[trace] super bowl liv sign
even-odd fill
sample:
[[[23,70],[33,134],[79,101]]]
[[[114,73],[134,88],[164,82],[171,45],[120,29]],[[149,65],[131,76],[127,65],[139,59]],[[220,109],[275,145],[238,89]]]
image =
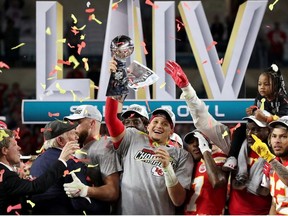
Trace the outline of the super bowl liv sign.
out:
[[[201,1],[181,1],[178,6],[200,74],[204,84],[209,99],[222,100],[237,100],[241,86],[249,61],[255,42],[267,5],[268,0],[249,0],[240,6],[237,15],[222,66],[216,63],[219,59],[215,45],[208,52],[206,48],[211,44],[213,40]],[[36,5],[37,40],[36,91],[36,100],[24,100],[22,106],[24,123],[32,123],[24,113],[35,111],[28,110],[24,103],[31,103],[44,104],[49,101],[72,102],[75,94],[80,98],[94,98],[93,91],[93,85],[89,79],[64,79],[60,69],[53,79],[49,79],[49,74],[56,65],[61,68],[62,64],[57,64],[57,59],[63,59],[63,44],[54,42],[63,38],[63,8],[59,3],[51,1],[47,2],[38,1]],[[153,97],[147,89],[129,93],[128,99],[148,100],[159,101],[159,105],[169,105],[171,101],[175,102],[175,86],[172,80],[163,70],[166,60],[175,60],[176,53],[175,48],[175,34],[175,1],[159,2],[155,1],[154,5],[159,5],[157,9],[153,8],[153,52],[153,69],[160,78],[154,86]],[[109,8],[102,62],[98,100],[104,101],[109,78],[108,65],[111,57],[110,50],[110,42],[116,36],[121,34],[129,36],[134,42],[135,50],[131,56],[130,61],[136,60],[142,64],[146,64],[144,48],[141,44],[143,40],[143,35],[139,0],[123,0],[116,10],[112,10],[113,1],[111,0]],[[44,119],[39,116],[39,120],[33,120],[33,123],[44,123]],[[98,105],[96,100],[89,100],[84,102]],[[239,121],[245,111],[239,110],[238,114]],[[48,26],[51,30],[51,36],[45,33]],[[223,112],[223,121],[229,121]],[[69,90],[64,94],[60,94],[63,89]],[[159,88],[164,82],[167,84],[164,88]],[[207,60],[207,64],[202,64],[203,60]],[[69,108],[66,114],[71,112]],[[237,70],[243,72],[238,74]]]

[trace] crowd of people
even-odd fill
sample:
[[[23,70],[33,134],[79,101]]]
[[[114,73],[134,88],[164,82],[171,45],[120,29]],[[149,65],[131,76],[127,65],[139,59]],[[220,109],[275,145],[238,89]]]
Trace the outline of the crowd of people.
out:
[[[288,159],[288,126],[287,95],[282,75],[278,66],[274,64],[258,77],[258,95],[255,99],[255,104],[246,110],[247,116],[243,118],[246,123],[237,127],[231,128],[215,120],[208,110],[205,104],[198,96],[180,65],[174,61],[167,61],[164,69],[182,91],[181,98],[185,99],[193,120],[194,125],[182,140],[174,131],[176,124],[174,113],[169,109],[160,107],[151,112],[150,118],[145,107],[137,104],[130,105],[127,110],[122,110],[123,103],[112,96],[107,97],[105,107],[105,123],[110,136],[101,136],[101,124],[103,118],[97,107],[90,105],[81,105],[70,115],[60,120],[55,120],[48,123],[43,130],[43,146],[42,151],[35,160],[24,163],[21,157],[21,148],[17,143],[22,139],[17,130],[9,130],[5,122],[0,122],[0,214],[132,214],[204,214],[213,215],[230,214],[247,215],[288,214],[286,189],[288,185],[286,164]],[[115,72],[117,65],[116,61],[110,61],[111,72]]]

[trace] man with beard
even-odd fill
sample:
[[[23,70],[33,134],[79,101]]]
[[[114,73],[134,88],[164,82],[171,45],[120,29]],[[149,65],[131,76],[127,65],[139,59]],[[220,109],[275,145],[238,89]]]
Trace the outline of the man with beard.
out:
[[[288,197],[286,192],[288,183],[288,172],[287,168],[288,164],[288,116],[284,116],[279,119],[270,123],[269,125],[272,129],[268,140],[271,146],[272,150],[274,154],[272,154],[266,144],[262,142],[258,137],[254,136],[255,142],[251,148],[256,149],[257,154],[266,160],[272,168],[271,172],[267,172],[270,173],[270,192],[273,198],[269,214],[272,215],[288,215]]]
[[[79,137],[78,142],[82,148],[80,153],[75,156],[80,159],[88,159],[90,164],[87,175],[91,182],[90,186],[84,185],[77,177],[73,175],[74,180],[72,183],[64,184],[64,188],[68,197],[75,197],[79,196],[84,197],[89,197],[108,202],[110,203],[117,200],[119,196],[119,172],[121,168],[117,159],[116,153],[113,149],[113,145],[109,138],[101,137],[100,131],[102,116],[98,109],[94,106],[90,105],[80,105],[72,115],[63,118],[72,121],[77,121],[79,125],[76,127]]]

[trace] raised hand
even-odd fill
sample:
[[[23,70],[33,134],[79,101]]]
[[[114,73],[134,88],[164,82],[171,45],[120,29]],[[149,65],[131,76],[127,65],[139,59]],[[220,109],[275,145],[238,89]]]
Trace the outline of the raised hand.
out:
[[[268,162],[268,163],[275,158],[275,155],[272,154],[269,149],[267,145],[260,140],[256,135],[253,134],[251,135],[252,137],[255,141],[253,145],[251,147],[252,150],[257,154]]]
[[[207,151],[209,151],[211,153],[212,151],[209,146],[208,142],[207,141],[201,133],[197,132],[195,132],[194,135],[194,137],[198,138],[198,146],[202,154]]]
[[[172,77],[175,83],[179,88],[183,88],[188,86],[189,85],[189,81],[186,75],[179,64],[178,64],[174,61],[169,60],[169,61],[166,62],[164,70]]]

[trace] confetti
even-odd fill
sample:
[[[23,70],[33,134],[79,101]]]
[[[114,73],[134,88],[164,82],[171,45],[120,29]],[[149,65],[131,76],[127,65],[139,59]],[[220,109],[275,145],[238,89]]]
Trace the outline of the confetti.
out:
[[[86,35],[85,33],[84,35],[82,35],[80,36],[80,40],[84,40]]]
[[[60,59],[58,59],[57,62],[57,64],[60,64],[71,65],[71,62],[62,60]]]
[[[184,7],[186,7],[189,11],[190,9],[189,5],[185,2],[184,3]]]
[[[68,174],[77,173],[75,172],[80,172],[81,170],[81,168],[76,169],[69,172],[71,173]]]
[[[31,201],[32,200],[27,200],[27,203],[31,205],[32,209],[35,205],[36,204]]]
[[[147,49],[146,48],[146,44],[143,40],[143,42],[141,42],[141,46],[143,46],[144,50],[144,54],[147,55],[148,53]]]
[[[235,130],[241,126],[241,124],[239,123],[234,127],[230,128],[230,133],[232,138],[232,136]]]
[[[222,58],[216,62],[218,63],[216,64],[222,64],[223,62],[223,58]]]
[[[0,68],[4,68],[9,69],[11,68],[5,63],[1,61],[0,62]]]
[[[48,112],[48,116],[51,117],[56,116],[54,117],[59,117],[60,115],[59,111],[58,113],[54,113]]]
[[[146,4],[151,6],[155,9],[158,9],[160,7],[152,2],[150,1],[152,0],[146,0],[145,3]]]
[[[184,26],[184,23],[177,19],[176,18],[177,26],[177,32],[181,30],[181,26],[185,27]]]
[[[4,130],[0,130],[0,141],[2,141],[5,137],[9,137],[9,136]]]
[[[88,20],[90,21],[93,20],[99,24],[102,24],[102,22],[96,18],[94,14],[90,15]]]
[[[63,174],[63,177],[67,176],[68,174],[69,176],[69,170],[65,170]]]
[[[86,25],[84,25],[80,28],[76,27],[78,26],[74,26],[71,28],[77,30],[81,31],[85,29],[86,27]]]
[[[225,137],[229,134],[227,133],[229,132],[225,131],[224,132],[222,135],[222,139],[224,139],[224,137]]]
[[[218,42],[214,41],[206,48],[208,52],[209,51],[213,48],[213,46],[217,45],[217,43]]]
[[[96,10],[93,8],[88,8],[90,9],[86,9],[85,12],[88,13],[92,13]]]
[[[205,64],[209,61],[205,60],[201,63],[204,64]]]
[[[25,43],[20,43],[20,44],[16,46],[11,48],[11,50],[13,50],[21,47],[25,45]]]
[[[75,151],[75,154],[79,153],[77,154],[82,154],[87,155],[87,152],[85,152],[81,150],[80,151],[79,149]]]
[[[84,63],[84,67],[86,71],[90,71],[89,70],[88,58],[82,58],[82,62]]]
[[[99,164],[94,165],[90,164],[86,167],[91,168],[93,168],[98,166]]]
[[[181,41],[181,39],[176,38],[172,36],[169,36],[170,39]]]
[[[80,32],[78,31],[77,30],[72,28],[71,31],[73,34],[74,32],[74,36],[78,34]]]
[[[54,69],[58,71],[62,71],[62,68],[57,65],[56,65]]]
[[[150,109],[148,101],[147,100],[145,101],[147,108],[148,112],[151,112],[151,109]]]
[[[86,4],[87,7],[90,7],[91,3],[88,1]]]
[[[46,32],[47,35],[51,35],[51,31],[50,27],[47,27],[45,32]]]
[[[56,87],[60,92],[60,94],[65,94],[66,92],[67,91],[62,88],[61,87],[59,83],[56,83]]]
[[[53,69],[49,74],[50,77],[57,73],[57,70],[55,69]]]
[[[71,94],[72,92],[73,97],[73,101],[76,101],[77,100],[77,96],[72,89],[71,91],[70,89]]]
[[[7,207],[7,213],[11,212],[12,210],[21,209],[22,208],[21,204],[16,204],[18,205],[12,206],[11,205]]]
[[[20,128],[19,127],[15,130],[13,130],[13,134],[15,138],[16,139],[20,139],[19,132],[20,134]]]
[[[116,10],[118,8],[118,4],[122,2],[122,0],[119,0],[119,1],[112,4],[112,10]]]
[[[64,39],[60,39],[56,40],[56,43],[66,43],[66,38],[62,38]]]
[[[164,88],[164,87],[166,84],[166,82],[165,82],[160,85],[160,89]]]
[[[80,97],[79,100],[81,103],[86,100],[89,100],[90,98],[90,96],[88,96],[86,97],[81,99]]]
[[[73,70],[74,69],[75,69],[79,66],[79,62],[78,61],[75,57],[74,55],[71,55],[68,60],[69,62],[74,64]]]
[[[261,102],[260,110],[264,110],[264,104],[266,100],[267,99],[263,98],[262,97]]]
[[[275,0],[275,2],[271,4],[269,4],[269,10],[272,11],[274,7],[274,5],[280,0]]]
[[[85,211],[83,209],[83,214],[86,216],[87,215]]]
[[[71,14],[71,18],[73,19],[73,23],[76,24],[77,24],[77,19],[74,14]]]
[[[0,171],[0,184],[3,180],[3,175],[5,172],[5,170],[3,169],[1,170]]]
[[[48,131],[52,131],[52,129],[50,128],[42,128],[41,127],[40,132]]]
[[[75,46],[72,46],[69,42],[67,45],[71,48],[75,48]]]
[[[237,74],[239,74],[241,73],[240,69],[237,69],[236,73],[237,71]]]
[[[45,90],[46,88],[46,84],[40,83],[41,87]]]
[[[79,44],[77,44],[78,49],[77,52],[79,54],[80,56],[80,54],[82,50],[82,49],[86,47],[86,43],[83,41]]]

